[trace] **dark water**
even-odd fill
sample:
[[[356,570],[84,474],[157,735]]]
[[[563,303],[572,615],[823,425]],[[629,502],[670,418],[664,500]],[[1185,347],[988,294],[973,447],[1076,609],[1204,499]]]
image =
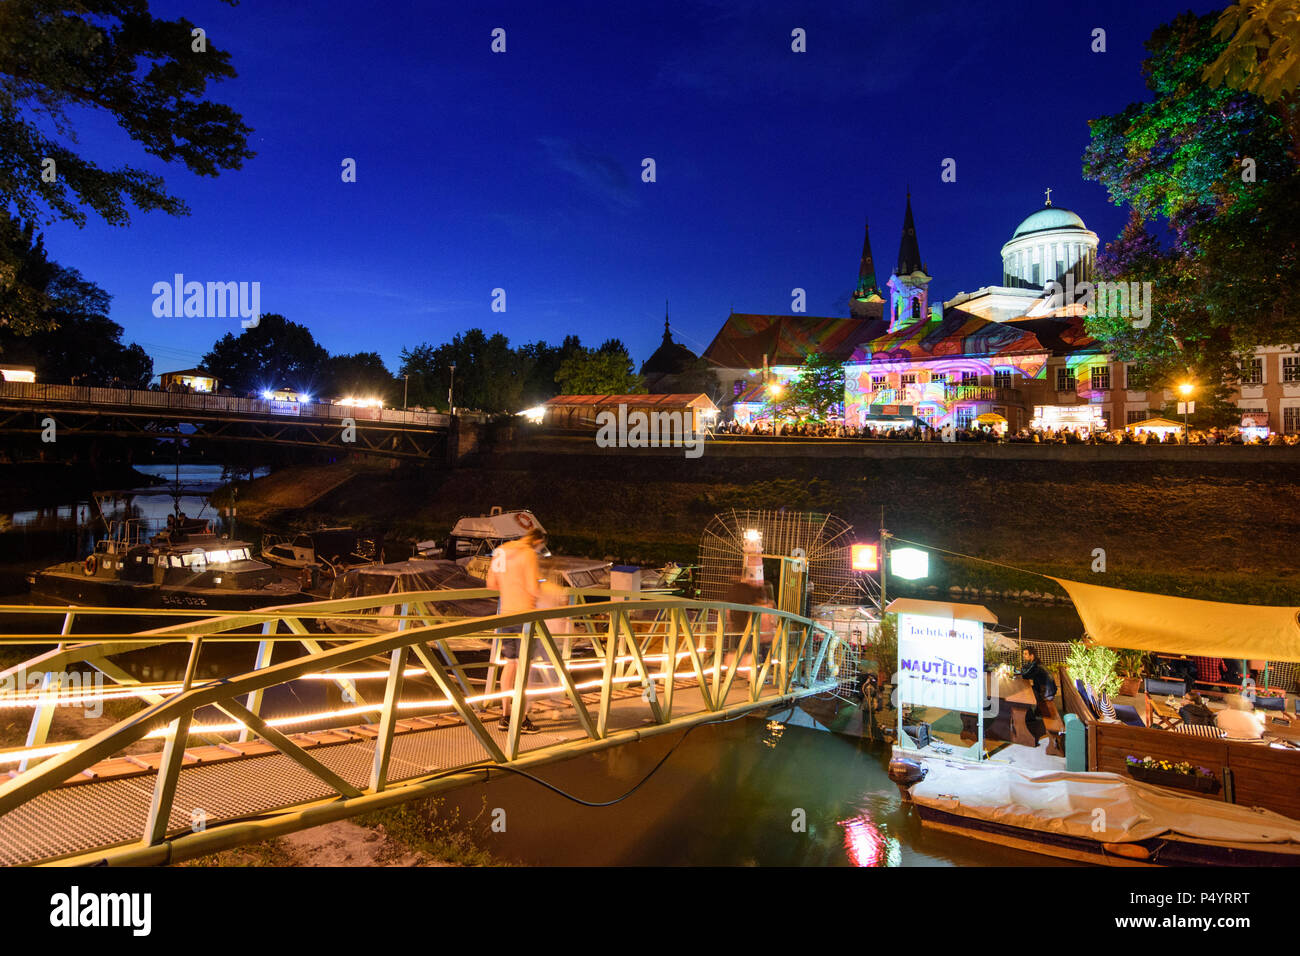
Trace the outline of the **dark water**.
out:
[[[537,769],[535,776],[591,802],[609,801],[634,787],[676,742],[682,741],[657,774],[627,800],[607,808],[582,807],[526,779],[506,774],[442,797],[442,818],[459,820],[477,844],[498,859],[530,865],[741,866],[845,866],[1054,865],[1057,860],[925,830],[886,775],[887,750],[822,731],[788,726],[779,729],[763,719],[746,718],[726,724],[703,725],[686,736],[670,734]],[[505,832],[493,832],[490,825],[496,808],[505,810]],[[804,811],[805,832],[795,832],[798,811]]]

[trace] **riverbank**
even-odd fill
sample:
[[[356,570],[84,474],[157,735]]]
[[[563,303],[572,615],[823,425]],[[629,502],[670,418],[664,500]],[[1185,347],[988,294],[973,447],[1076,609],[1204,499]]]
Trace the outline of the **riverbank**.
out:
[[[474,819],[462,819],[459,807],[447,808],[443,798],[427,798],[351,819],[337,821],[255,844],[215,853],[178,864],[182,866],[286,866],[331,867],[387,866],[404,867],[495,866],[511,865],[482,849],[475,842],[484,842],[486,812],[481,809]]]
[[[388,529],[389,541],[443,537],[459,516],[485,513],[493,506],[531,508],[548,528],[554,550],[634,563],[695,562],[701,532],[713,514],[747,508],[830,512],[852,523],[864,539],[876,537],[881,521],[897,536],[1030,571],[1114,586],[1210,599],[1265,603],[1300,603],[1300,472],[1290,465],[1169,462],[1075,463],[956,459],[791,460],[775,459],[681,461],[608,455],[484,455],[471,466],[423,473],[379,467],[360,468],[306,507],[296,507],[285,489],[318,487],[317,468],[290,468],[240,488],[240,514],[283,525],[361,523]],[[937,556],[933,574],[925,583],[947,594],[951,587],[1060,593],[1043,578],[964,558]]]

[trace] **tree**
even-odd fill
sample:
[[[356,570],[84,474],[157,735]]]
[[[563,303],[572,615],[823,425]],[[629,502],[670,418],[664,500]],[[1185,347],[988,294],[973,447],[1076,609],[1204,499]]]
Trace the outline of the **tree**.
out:
[[[581,349],[563,361],[555,377],[555,381],[560,387],[561,394],[638,394],[647,392],[641,375],[635,373],[632,361],[626,351],[609,351]]]
[[[1135,361],[1155,388],[1190,378],[1204,388],[1201,399],[1221,403],[1237,380],[1240,361],[1258,346],[1300,341],[1300,214],[1300,170],[1293,131],[1278,109],[1254,95],[1227,86],[1209,87],[1202,79],[1205,69],[1221,55],[1228,43],[1215,35],[1215,17],[1186,14],[1156,29],[1146,45],[1150,55],[1143,68],[1153,99],[1091,122],[1091,139],[1084,156],[1084,175],[1105,185],[1113,202],[1132,210],[1125,231],[1097,257],[1100,279],[1149,282],[1153,301],[1150,325],[1134,326],[1131,316],[1103,316],[1094,308],[1088,319],[1088,330],[1121,360]]]
[[[52,311],[56,306],[50,289],[60,268],[48,258],[41,235],[36,233],[34,222],[21,223],[0,211],[0,324],[10,335],[25,335],[50,328],[54,320]]]
[[[193,36],[195,25],[186,19],[165,20],[152,17],[144,0],[100,0],[92,4],[62,0],[8,0],[0,6],[0,152],[7,160],[0,169],[0,203],[14,205],[21,218],[36,218],[42,205],[58,217],[85,225],[84,205],[115,226],[129,222],[129,206],[178,214],[189,212],[182,201],[166,192],[161,176],[129,165],[107,170],[65,144],[77,142],[67,115],[69,109],[105,112],[148,153],[166,162],[179,162],[197,175],[216,176],[221,169],[236,169],[255,154],[247,148],[249,129],[231,107],[202,98],[209,84],[237,76],[227,53]],[[44,175],[47,158],[54,160],[54,176]]]
[[[152,376],[152,361],[138,344],[123,345],[119,339],[124,329],[108,317],[111,296],[77,272],[50,260],[32,222],[22,225],[0,212],[0,352],[8,361],[36,366],[38,381],[56,383],[120,384],[146,388]],[[10,263],[7,271],[2,263]]]
[[[401,397],[401,385],[387,368],[378,353],[372,352],[332,355],[323,363],[318,390],[322,390],[331,398],[355,397],[360,398],[379,398],[389,405]]]
[[[308,329],[287,319],[282,315],[272,313],[261,316],[258,326],[245,329],[237,336],[227,332],[203,358],[202,365],[232,390],[244,392],[258,392],[267,388],[277,388],[285,385],[310,392],[328,384],[324,377],[329,356],[327,351],[316,342]]]
[[[216,176],[221,169],[235,169],[255,154],[246,147],[250,129],[232,108],[202,98],[209,83],[236,76],[228,54],[193,36],[194,25],[184,18],[173,21],[152,18],[144,0],[97,0],[93,3],[52,0],[4,0],[0,10],[0,214],[15,213],[19,219],[86,223],[85,206],[114,226],[129,223],[131,204],[143,211],[161,210],[174,215],[188,214],[188,206],[166,191],[162,176],[132,165],[104,168],[80,151],[68,110],[105,113],[147,152],[167,163],[179,162],[197,175]],[[33,287],[24,288],[18,258],[9,257],[0,242],[0,297],[7,299],[1,320],[15,333],[37,332],[48,310]]]
[[[454,403],[459,408],[470,408],[494,414],[519,412],[523,406],[524,378],[520,355],[509,347],[509,340],[499,332],[489,336],[481,329],[476,328],[456,335],[451,342],[435,347],[426,343],[414,349],[402,351],[401,375],[410,375],[411,401],[443,409],[447,408],[447,389],[452,381],[451,365],[455,364]]]
[[[580,351],[582,347],[578,337],[569,334],[560,346],[553,346],[543,341],[522,345],[517,349],[524,384],[521,400],[524,407],[532,407],[540,404],[557,394],[556,375],[565,359]]]
[[[786,384],[779,397],[772,404],[775,409],[787,414],[799,416],[802,412],[817,420],[824,420],[835,407],[843,405],[845,392],[844,368],[840,360],[828,354],[811,352],[805,355],[804,361],[799,370]]]

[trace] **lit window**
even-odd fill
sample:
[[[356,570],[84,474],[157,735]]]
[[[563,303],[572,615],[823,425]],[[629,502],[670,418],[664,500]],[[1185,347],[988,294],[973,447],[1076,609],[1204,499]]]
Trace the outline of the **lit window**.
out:
[[[1092,367],[1090,375],[1092,390],[1097,391],[1109,391],[1111,387],[1111,372],[1109,367],[1100,367]]]
[[[915,384],[918,376],[914,373],[903,373],[900,378],[901,385]]]
[[[1293,383],[1300,382],[1300,356],[1288,356],[1282,358],[1282,381],[1285,383]]]
[[[996,388],[1010,388],[1012,384],[1012,373],[1006,369],[999,371],[995,371],[993,377],[993,383]]]
[[[1076,382],[1074,369],[1067,367],[1059,367],[1057,370],[1057,391],[1072,391],[1076,390]]]
[[[1285,434],[1296,434],[1300,433],[1300,407],[1291,406],[1283,408],[1283,430]]]

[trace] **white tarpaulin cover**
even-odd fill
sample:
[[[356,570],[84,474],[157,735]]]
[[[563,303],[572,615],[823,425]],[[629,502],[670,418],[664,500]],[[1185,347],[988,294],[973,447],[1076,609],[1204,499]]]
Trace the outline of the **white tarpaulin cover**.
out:
[[[929,775],[910,790],[916,804],[957,815],[1011,826],[1110,843],[1134,842],[1164,835],[1179,835],[1201,841],[1240,844],[1300,844],[1300,824],[1273,812],[1177,794],[1112,773],[1025,770],[1003,765],[962,765],[925,761]],[[1106,829],[1103,833],[1094,832],[1094,809],[1104,808]]]
[[[1300,662],[1300,607],[1243,605],[1191,599],[1100,586],[1053,578],[1068,592],[1092,640],[1106,646],[1211,657]]]
[[[492,515],[459,518],[453,529],[452,536],[459,537],[510,540],[520,537],[528,531],[535,528],[545,534],[545,529],[532,513],[526,510],[515,510]]]

